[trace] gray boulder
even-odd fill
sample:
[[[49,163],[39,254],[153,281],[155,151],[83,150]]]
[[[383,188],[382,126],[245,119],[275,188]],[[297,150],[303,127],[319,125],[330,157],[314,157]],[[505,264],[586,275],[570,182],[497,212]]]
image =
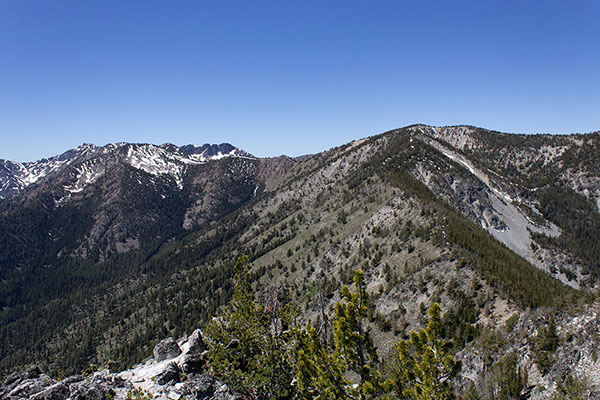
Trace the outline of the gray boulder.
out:
[[[40,376],[41,372],[38,366],[36,365],[31,365],[24,373],[24,379],[32,379],[37,378]]]
[[[180,369],[187,374],[195,372],[201,372],[205,369],[207,362],[207,357],[206,356],[208,348],[203,339],[202,333],[198,328],[188,337],[186,342],[187,346],[183,346],[186,350],[180,358],[179,363]]]
[[[171,337],[160,341],[154,348],[153,353],[154,359],[158,362],[162,361],[176,357],[181,354],[181,350],[179,346],[175,340]]]
[[[188,348],[187,353],[192,354],[198,354],[203,352],[207,350],[207,347],[203,339],[202,332],[198,329],[192,333],[188,339]]]
[[[241,400],[241,397],[232,393],[228,387],[211,375],[205,374],[201,375],[196,375],[190,376],[190,380],[187,384],[196,399],[201,400]]]

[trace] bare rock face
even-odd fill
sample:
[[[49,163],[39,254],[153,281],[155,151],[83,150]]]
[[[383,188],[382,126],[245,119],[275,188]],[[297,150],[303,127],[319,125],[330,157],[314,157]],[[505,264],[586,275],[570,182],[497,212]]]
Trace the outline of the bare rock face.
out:
[[[206,344],[205,344],[202,336],[202,332],[198,329],[192,333],[188,339],[188,348],[187,352],[190,354],[196,354],[204,352],[207,348]]]
[[[182,371],[187,374],[194,372],[201,372],[206,369],[207,361],[207,356],[203,353],[197,353],[193,354],[187,353],[182,356],[182,357],[179,363]]]
[[[74,375],[64,379],[62,382],[65,384],[69,385],[75,383],[80,382],[84,380],[84,376],[80,375]]]
[[[160,385],[174,384],[180,382],[179,376],[180,370],[177,364],[173,362],[171,362],[164,371],[157,375],[157,383]]]
[[[222,400],[241,400],[242,398],[231,393],[227,387],[227,386],[220,382],[214,377],[210,375],[202,375],[196,378],[189,387],[195,398],[199,399]]]
[[[73,400],[105,400],[106,398],[105,391],[99,383],[93,382],[79,382],[71,385],[70,390],[71,393],[70,398]]]
[[[17,399],[28,398],[44,390],[56,382],[46,375],[42,374],[40,370],[37,366],[33,365],[23,372],[15,372],[9,375],[0,386],[0,399]]]
[[[199,373],[205,370],[208,361],[207,352],[208,348],[203,339],[202,332],[198,329],[191,334],[187,339],[184,346],[185,350],[179,359],[178,364],[181,370],[186,374],[193,373]]]
[[[34,365],[32,366],[31,366],[25,371],[24,376],[25,379],[32,379],[37,378],[40,376],[41,372],[39,368],[35,365]]]
[[[153,351],[154,359],[158,362],[162,361],[176,357],[180,355],[182,351],[176,341],[171,337],[163,340],[156,345]]]
[[[20,382],[11,390],[7,392],[7,398],[28,398],[33,395],[46,389],[49,386],[46,382],[35,379],[25,379]]]
[[[191,398],[205,400],[242,400],[222,382],[210,374],[193,372],[185,375],[181,375],[181,370],[175,361],[167,363],[161,363],[151,359],[145,364],[141,364],[130,370],[123,371],[119,373],[111,373],[107,370],[97,372],[92,375],[83,376],[79,375],[68,377],[59,382],[40,372],[38,368],[22,372],[16,372],[8,376],[0,385],[0,400],[104,400],[108,398],[116,400],[127,400],[140,395],[161,399],[176,399]],[[200,356],[204,353],[186,354],[190,356]]]
[[[31,400],[65,400],[70,396],[70,391],[68,387],[63,383],[59,382],[36,394],[30,397]]]

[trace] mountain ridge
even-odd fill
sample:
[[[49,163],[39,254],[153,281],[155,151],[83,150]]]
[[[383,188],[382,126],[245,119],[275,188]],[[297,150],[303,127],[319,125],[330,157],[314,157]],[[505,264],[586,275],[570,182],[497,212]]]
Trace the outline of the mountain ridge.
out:
[[[59,155],[30,162],[23,163],[0,159],[0,200],[11,196],[51,174],[61,170],[74,163],[81,163],[97,157],[107,156],[113,153],[123,153],[126,148],[126,154],[121,154],[123,161],[153,174],[170,174],[176,177],[180,172],[175,164],[205,163],[211,160],[234,156],[254,158],[250,154],[227,143],[218,144],[190,145],[178,146],[168,143],[160,145],[154,145],[146,143],[132,143],[120,142],[99,146],[85,143]],[[152,165],[152,159],[159,158],[171,161],[171,163],[162,161],[162,165]],[[87,173],[87,180],[93,179],[92,173],[84,167],[78,172],[82,174]],[[69,191],[80,191],[81,187],[73,186]]]
[[[0,250],[1,293],[0,328],[0,370],[45,355],[45,369],[69,368],[75,372],[89,362],[103,363],[115,359],[121,369],[130,366],[151,350],[154,343],[167,336],[184,337],[213,316],[231,297],[232,266],[240,255],[248,255],[253,267],[248,278],[261,297],[289,284],[295,288],[293,295],[307,320],[322,320],[339,298],[337,288],[350,282],[352,269],[362,268],[375,307],[368,326],[375,332],[379,349],[384,357],[393,342],[421,324],[423,311],[433,302],[440,302],[454,328],[450,333],[459,346],[465,365],[464,378],[482,386],[491,370],[484,362],[499,363],[508,352],[517,352],[537,382],[557,382],[568,357],[560,354],[555,369],[541,373],[536,367],[532,338],[551,314],[561,315],[558,330],[579,325],[568,314],[581,315],[569,305],[594,300],[598,279],[598,208],[596,204],[597,136],[589,135],[576,139],[497,137],[477,128],[425,128],[421,126],[403,128],[357,140],[301,160],[285,157],[259,159],[229,157],[202,164],[188,164],[181,176],[183,189],[171,175],[156,175],[123,163],[58,204],[71,177],[60,172],[0,204],[0,231],[5,232]],[[481,342],[504,333],[511,339],[486,348]],[[579,346],[587,363],[592,357],[593,340]],[[445,141],[445,137],[473,145],[460,147]],[[39,249],[37,257],[26,257],[33,247]],[[58,316],[46,321],[48,309]]]

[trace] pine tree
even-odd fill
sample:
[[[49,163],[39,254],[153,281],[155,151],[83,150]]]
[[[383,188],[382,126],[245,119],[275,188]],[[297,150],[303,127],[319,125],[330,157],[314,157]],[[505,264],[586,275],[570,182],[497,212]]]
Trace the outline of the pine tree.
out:
[[[299,332],[298,339],[297,362],[297,388],[300,399],[309,399],[333,400],[346,398],[346,387],[351,384],[344,376],[345,369],[343,363],[334,354],[330,349],[328,342],[322,343],[316,329],[310,325],[304,330]]]
[[[293,348],[294,333],[293,328],[295,317],[294,309],[289,304],[279,306],[259,304],[255,299],[251,289],[248,277],[248,259],[242,256],[235,265],[235,282],[233,299],[225,311],[206,325],[205,331],[209,339],[209,351],[213,371],[223,379],[234,389],[251,399],[291,399],[294,391],[292,384],[294,378],[295,364]]]
[[[499,388],[497,398],[500,400],[519,399],[526,386],[528,377],[526,369],[519,366],[518,359],[516,353],[512,352],[499,363]]]
[[[382,378],[378,370],[379,360],[372,340],[364,323],[369,311],[369,302],[362,270],[356,270],[354,277],[354,292],[344,285],[341,292],[343,300],[335,305],[335,317],[333,323],[333,343],[325,338],[323,343],[314,328],[310,327],[300,336],[298,354],[298,391],[303,399],[359,399],[363,400],[378,398],[383,392]],[[352,380],[353,375],[356,379]]]
[[[555,356],[554,354],[560,343],[560,339],[557,333],[555,321],[553,317],[550,317],[547,325],[539,330],[538,335],[535,337],[533,349],[536,363],[540,369],[542,373],[546,373],[555,362]]]
[[[429,320],[426,329],[410,332],[410,342],[402,340],[396,345],[395,362],[395,367],[393,368],[391,382],[395,389],[397,395],[408,399],[423,400],[442,400],[455,399],[451,379],[457,375],[460,370],[460,363],[455,361],[453,357],[448,353],[451,343],[442,339],[442,328],[439,304],[434,303],[428,311]]]
[[[585,399],[588,389],[588,384],[585,380],[579,380],[569,373],[566,377],[563,383],[557,382],[557,389],[553,397],[553,400],[581,400]]]

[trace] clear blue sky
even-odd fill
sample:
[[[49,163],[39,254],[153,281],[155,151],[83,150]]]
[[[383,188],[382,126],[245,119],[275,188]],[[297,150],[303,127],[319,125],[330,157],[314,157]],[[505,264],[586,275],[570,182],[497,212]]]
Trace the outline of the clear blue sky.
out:
[[[258,156],[293,155],[317,152],[356,139],[414,123],[438,125],[470,124],[508,132],[586,132],[600,130],[600,1],[475,0],[471,1],[377,1],[289,0],[209,1],[1,0],[0,11],[0,158],[26,161],[57,154],[86,141],[100,145],[118,141],[189,144],[229,142]]]

